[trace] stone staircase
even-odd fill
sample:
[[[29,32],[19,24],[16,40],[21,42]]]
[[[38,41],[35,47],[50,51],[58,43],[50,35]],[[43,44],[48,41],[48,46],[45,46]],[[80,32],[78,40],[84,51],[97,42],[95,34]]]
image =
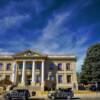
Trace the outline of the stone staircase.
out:
[[[41,87],[39,86],[24,86],[19,85],[13,89],[28,89],[30,93],[31,97],[32,96],[32,92],[35,91],[36,93],[36,95],[40,93],[41,91]]]

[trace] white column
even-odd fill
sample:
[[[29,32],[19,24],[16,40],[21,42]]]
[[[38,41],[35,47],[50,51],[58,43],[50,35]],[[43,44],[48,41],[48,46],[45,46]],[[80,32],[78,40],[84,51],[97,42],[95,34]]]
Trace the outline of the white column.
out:
[[[16,81],[16,62],[13,62],[13,64],[12,68],[13,66],[12,71],[12,81],[15,85]]]
[[[42,68],[41,73],[41,90],[44,90],[44,59],[42,62],[42,67],[41,70]]]
[[[25,84],[25,63],[27,62],[23,61],[23,65],[22,72],[22,78],[21,83],[24,84]]]
[[[35,61],[33,59],[32,66],[32,83],[30,84],[34,85],[35,83]]]

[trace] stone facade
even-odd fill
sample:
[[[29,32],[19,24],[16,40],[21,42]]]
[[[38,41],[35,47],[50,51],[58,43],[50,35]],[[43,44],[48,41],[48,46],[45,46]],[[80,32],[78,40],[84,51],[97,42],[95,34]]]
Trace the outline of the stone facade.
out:
[[[63,88],[67,88],[71,87],[72,89],[76,89],[76,91],[78,87],[76,73],[76,57],[72,55],[49,55],[43,54],[36,52],[35,52],[31,50],[25,50],[27,51],[23,51],[23,52],[11,55],[0,55],[0,81],[1,81],[6,78],[7,78],[12,81],[13,84],[17,84],[19,86],[33,86],[31,87],[43,90],[46,88],[51,87],[47,85],[49,85],[53,86],[54,89]]]

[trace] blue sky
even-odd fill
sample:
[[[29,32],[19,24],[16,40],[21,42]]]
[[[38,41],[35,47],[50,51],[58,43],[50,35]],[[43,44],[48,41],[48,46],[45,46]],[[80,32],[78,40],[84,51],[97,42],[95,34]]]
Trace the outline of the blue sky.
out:
[[[77,57],[77,71],[80,71],[86,52],[86,51],[89,46],[98,42],[100,42],[100,0],[0,0],[0,53],[5,53],[18,52],[27,49],[37,50],[44,53],[59,54],[65,54],[63,53],[70,54],[75,54]]]

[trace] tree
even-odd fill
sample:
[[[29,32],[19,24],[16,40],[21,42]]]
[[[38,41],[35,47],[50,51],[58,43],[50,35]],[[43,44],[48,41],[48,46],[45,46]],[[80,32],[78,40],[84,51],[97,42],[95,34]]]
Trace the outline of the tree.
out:
[[[100,43],[96,43],[98,44],[95,44],[89,47],[86,54],[86,57],[82,66],[80,80],[81,83],[91,83],[100,81]]]

